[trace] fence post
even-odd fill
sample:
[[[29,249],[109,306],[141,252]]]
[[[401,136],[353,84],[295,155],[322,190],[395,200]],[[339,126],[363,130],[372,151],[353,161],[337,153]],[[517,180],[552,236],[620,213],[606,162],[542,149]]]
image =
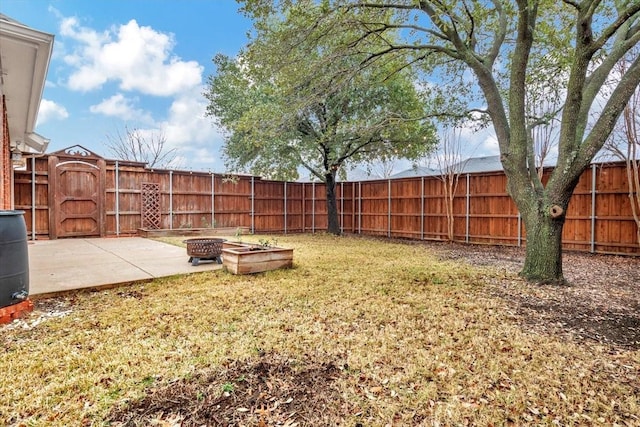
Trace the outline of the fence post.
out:
[[[31,224],[31,229],[32,233],[31,234],[32,240],[36,240],[36,175],[35,171],[36,161],[35,157],[31,157]]]
[[[387,233],[387,237],[390,238],[391,236],[391,179],[388,179],[388,220]]]
[[[169,171],[169,209],[170,229],[173,229],[173,195],[172,191],[173,177],[173,170]]]
[[[340,209],[341,213],[340,218],[340,227],[341,235],[344,231],[343,227],[344,223],[344,182],[341,182],[340,190],[341,194],[340,203]]]
[[[593,253],[595,252],[595,233],[596,211],[596,187],[597,183],[596,176],[597,168],[595,164],[591,164],[592,168],[591,195],[591,231],[590,252]]]
[[[284,234],[287,234],[287,183],[285,180],[284,185]]]
[[[255,234],[255,218],[254,220],[255,214],[254,210],[255,194],[255,180],[253,176],[251,178],[251,210],[250,214],[251,218],[251,234]]]
[[[359,181],[358,184],[358,234],[362,234],[362,204],[361,185],[361,181]]]
[[[115,162],[115,169],[114,173],[115,177],[115,216],[116,232],[116,236],[120,235],[119,209],[119,162],[117,159]]]
[[[313,182],[312,185],[312,233],[315,233],[315,182]]]
[[[421,218],[420,225],[420,239],[424,241],[424,221],[425,205],[424,192],[425,184],[424,186],[425,180],[424,176],[423,175],[421,178],[421,209],[420,220]]]
[[[215,175],[213,172],[211,175],[211,227],[215,229]]]
[[[355,182],[352,182],[352,188],[351,199],[352,211],[351,228],[351,232],[355,234],[356,226],[355,215],[356,211],[355,206],[356,208],[355,199],[356,201],[355,190]]]
[[[305,233],[306,231],[306,183],[303,182],[302,185],[302,232]]]
[[[469,244],[470,238],[470,176],[468,172],[466,175],[466,211],[465,238],[465,242]]]
[[[522,225],[521,221],[522,221],[521,217],[521,213],[518,211],[517,223],[518,229],[518,234],[517,232],[518,240],[518,247],[521,247],[522,243],[522,230],[521,232]]]

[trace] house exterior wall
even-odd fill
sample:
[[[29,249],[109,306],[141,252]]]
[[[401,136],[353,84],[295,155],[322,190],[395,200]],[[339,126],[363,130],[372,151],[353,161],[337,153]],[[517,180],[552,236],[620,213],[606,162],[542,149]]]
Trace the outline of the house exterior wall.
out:
[[[12,182],[13,170],[11,161],[10,144],[9,132],[6,103],[3,95],[0,95],[2,107],[1,114],[2,132],[0,138],[0,209],[12,209]]]

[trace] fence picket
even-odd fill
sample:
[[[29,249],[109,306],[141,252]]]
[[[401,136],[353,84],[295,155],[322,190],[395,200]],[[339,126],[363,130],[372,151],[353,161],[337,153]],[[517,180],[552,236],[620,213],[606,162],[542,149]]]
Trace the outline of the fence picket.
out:
[[[105,196],[105,234],[115,236],[136,234],[141,225],[141,190],[143,182],[159,184],[162,222],[163,227],[211,225],[222,227],[248,227],[254,232],[277,232],[318,231],[326,229],[326,203],[323,183],[279,183],[248,176],[238,176],[231,182],[219,174],[146,169],[140,162],[106,161]],[[339,219],[342,231],[364,234],[437,240],[446,240],[446,216],[439,181],[436,177],[425,176],[390,180],[352,182],[350,186],[339,185]],[[582,175],[567,211],[563,240],[566,249],[594,252],[640,255],[640,246],[635,240],[637,226],[631,214],[624,162],[591,167]],[[454,201],[455,237],[469,243],[520,245],[527,244],[519,211],[506,192],[506,178],[501,171],[482,174],[466,174],[466,189],[459,188]],[[48,157],[44,156],[27,163],[27,170],[14,172],[14,188],[15,208],[25,211],[25,219],[31,239],[48,238],[51,217],[57,208],[50,205],[49,190],[51,179],[48,175]]]

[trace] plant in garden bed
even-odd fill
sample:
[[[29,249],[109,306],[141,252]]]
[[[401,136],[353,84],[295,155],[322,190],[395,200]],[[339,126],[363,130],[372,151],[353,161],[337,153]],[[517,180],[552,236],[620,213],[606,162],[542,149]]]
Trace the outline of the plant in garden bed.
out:
[[[258,246],[251,248],[254,249],[261,250],[265,250],[271,248],[277,248],[277,240],[275,239],[259,239],[258,242]]]

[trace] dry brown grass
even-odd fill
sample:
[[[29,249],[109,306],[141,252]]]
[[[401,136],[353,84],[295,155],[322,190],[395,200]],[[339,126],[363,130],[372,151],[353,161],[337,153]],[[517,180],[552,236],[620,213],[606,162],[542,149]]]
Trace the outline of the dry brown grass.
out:
[[[234,276],[220,271],[158,280],[150,283],[38,302],[38,308],[27,320],[27,325],[52,303],[69,313],[28,328],[0,327],[4,351],[0,360],[0,424],[33,426],[110,425],[296,425],[395,425],[640,425],[640,352],[569,340],[564,337],[528,330],[507,308],[505,301],[485,292],[492,275],[460,262],[439,260],[431,250],[423,246],[356,238],[317,235],[277,237],[279,245],[295,248],[294,269],[249,276]]]

